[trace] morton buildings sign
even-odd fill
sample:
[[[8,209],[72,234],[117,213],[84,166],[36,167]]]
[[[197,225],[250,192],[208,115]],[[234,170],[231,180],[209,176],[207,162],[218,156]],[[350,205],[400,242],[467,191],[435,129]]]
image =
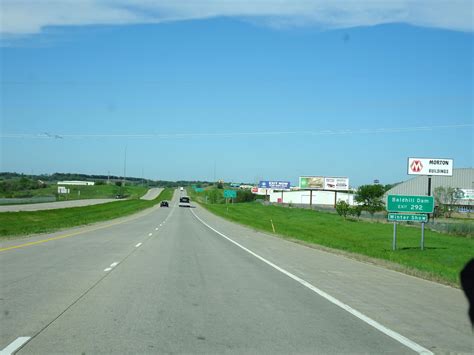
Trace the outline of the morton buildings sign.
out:
[[[453,159],[447,159],[419,158],[408,158],[408,175],[429,175],[452,176],[453,166]]]

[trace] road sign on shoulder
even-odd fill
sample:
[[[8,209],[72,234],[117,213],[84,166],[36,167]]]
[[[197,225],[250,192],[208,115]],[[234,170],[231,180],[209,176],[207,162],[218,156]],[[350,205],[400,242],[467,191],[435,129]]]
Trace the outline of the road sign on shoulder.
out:
[[[427,222],[428,221],[427,214],[415,214],[395,213],[388,213],[388,221],[394,222],[401,221],[423,222]]]
[[[433,213],[434,209],[434,198],[431,196],[421,196],[399,195],[388,195],[387,199],[387,203],[386,207],[388,212],[408,212],[429,213]]]
[[[237,191],[233,190],[224,190],[224,198],[236,198],[237,196]]]

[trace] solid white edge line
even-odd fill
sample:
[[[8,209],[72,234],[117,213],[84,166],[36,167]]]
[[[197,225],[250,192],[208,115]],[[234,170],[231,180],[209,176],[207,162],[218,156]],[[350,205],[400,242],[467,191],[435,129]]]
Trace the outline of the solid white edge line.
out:
[[[143,244],[141,242],[137,244],[136,243],[135,247],[139,247]]]
[[[19,337],[2,350],[0,351],[0,355],[10,355],[12,354],[19,348],[24,344],[29,341],[31,337]]]
[[[434,353],[402,335],[386,327],[337,299],[325,292],[319,289],[308,282],[271,262],[238,243],[212,227],[195,214],[193,210],[191,210],[194,216],[204,225],[219,235],[250,254],[277,270],[301,284],[339,307],[345,310],[376,329],[395,340],[420,354],[427,355],[431,355]]]

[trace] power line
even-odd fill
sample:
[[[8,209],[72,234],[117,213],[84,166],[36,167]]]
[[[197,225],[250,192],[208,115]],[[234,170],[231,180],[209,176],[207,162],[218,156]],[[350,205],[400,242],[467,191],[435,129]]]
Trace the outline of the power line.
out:
[[[322,130],[276,131],[219,132],[215,133],[180,133],[158,134],[149,133],[141,134],[111,134],[107,133],[91,134],[66,134],[36,133],[6,133],[0,134],[0,138],[7,139],[7,138],[14,139],[65,139],[69,138],[76,139],[103,138],[151,138],[160,139],[214,137],[230,137],[253,136],[267,136],[290,135],[343,135],[366,134],[395,133],[400,133],[422,131],[430,131],[444,129],[453,129],[474,127],[474,124],[452,124],[450,125],[427,126],[407,127],[399,127],[395,128],[391,127],[379,128],[343,129],[333,130]]]

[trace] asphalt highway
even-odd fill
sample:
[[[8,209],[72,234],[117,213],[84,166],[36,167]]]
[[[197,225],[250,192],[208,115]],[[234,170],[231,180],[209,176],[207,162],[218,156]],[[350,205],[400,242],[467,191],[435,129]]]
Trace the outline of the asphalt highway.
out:
[[[0,212],[8,212],[31,211],[35,211],[57,209],[63,208],[78,207],[107,203],[118,201],[120,201],[116,199],[85,199],[81,200],[76,200],[62,201],[41,203],[25,204],[10,205],[6,205],[0,206]]]
[[[296,353],[356,353],[391,354],[443,352],[449,351],[469,353],[472,349],[472,334],[465,316],[466,304],[460,291],[285,241],[222,220],[199,208],[179,208],[177,190],[169,208],[155,207],[131,217],[53,234],[3,242],[0,246],[0,345],[2,355],[16,351],[20,354],[231,353],[285,354]],[[404,304],[414,293],[429,300],[424,306]],[[387,283],[395,283],[391,289],[383,290],[381,283],[385,278]],[[380,305],[384,296],[387,302],[385,310]],[[437,304],[429,304],[432,298],[438,299]]]

